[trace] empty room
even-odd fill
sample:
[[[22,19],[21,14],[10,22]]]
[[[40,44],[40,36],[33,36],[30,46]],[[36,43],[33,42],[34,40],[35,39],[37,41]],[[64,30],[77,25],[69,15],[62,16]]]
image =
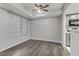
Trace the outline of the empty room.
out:
[[[0,3],[0,56],[79,56],[79,52],[78,51],[79,49],[78,44],[79,46],[78,40],[79,42],[79,3]]]

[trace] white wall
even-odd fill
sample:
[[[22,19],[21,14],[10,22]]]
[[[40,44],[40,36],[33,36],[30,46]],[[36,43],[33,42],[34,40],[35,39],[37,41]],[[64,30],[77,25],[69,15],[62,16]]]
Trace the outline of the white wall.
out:
[[[32,39],[43,40],[52,41],[56,42],[60,42],[61,40],[61,17],[55,17],[53,18],[44,19],[36,20],[32,20],[31,25],[31,37]]]
[[[16,32],[15,34],[16,30],[16,29],[15,25],[16,27],[15,20],[16,20],[18,19],[14,19],[13,16],[12,16],[8,13],[5,11],[1,9],[0,10],[0,52],[6,49],[16,45],[29,39],[30,34],[29,31],[28,30],[31,28],[29,27],[30,25],[30,21],[27,20],[27,22],[26,20],[27,24],[26,29],[28,26],[28,29],[27,30],[28,32],[24,35],[16,36]]]

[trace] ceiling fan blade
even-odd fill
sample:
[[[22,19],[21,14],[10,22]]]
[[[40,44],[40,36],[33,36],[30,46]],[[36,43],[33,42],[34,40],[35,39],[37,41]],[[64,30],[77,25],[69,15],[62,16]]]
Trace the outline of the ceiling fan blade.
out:
[[[48,4],[43,7],[44,8],[45,8],[49,6]]]
[[[44,9],[43,10],[43,11],[47,11],[48,13],[48,10]]]
[[[43,7],[43,5],[41,4],[39,4],[39,7]]]
[[[38,11],[36,10],[31,10],[34,11]]]
[[[37,7],[40,7],[36,4],[33,4]]]

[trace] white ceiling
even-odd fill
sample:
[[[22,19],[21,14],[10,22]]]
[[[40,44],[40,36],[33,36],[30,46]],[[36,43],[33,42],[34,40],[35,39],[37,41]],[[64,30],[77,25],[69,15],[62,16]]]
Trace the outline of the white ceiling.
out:
[[[60,16],[62,13],[62,9],[64,5],[64,3],[48,3],[49,5],[50,6],[45,9],[48,9],[48,12],[39,13],[38,11],[31,11],[37,8],[35,7],[34,3],[4,3],[6,4],[2,3],[2,5],[0,2],[0,7],[4,8],[8,10],[19,14],[25,17],[30,19],[34,19],[47,18],[51,17]],[[42,3],[43,5],[45,4],[43,3]]]
[[[30,16],[33,17],[45,16],[51,14],[52,15],[53,10],[54,12],[60,9],[62,9],[63,5],[64,4],[52,3],[54,4],[49,4],[49,7],[45,8],[48,9],[48,12],[40,13],[37,11],[31,11],[36,9],[36,7],[33,3],[27,4],[23,4],[25,3],[21,4],[24,9],[28,12],[29,12]],[[43,5],[44,5],[44,4],[43,3]]]

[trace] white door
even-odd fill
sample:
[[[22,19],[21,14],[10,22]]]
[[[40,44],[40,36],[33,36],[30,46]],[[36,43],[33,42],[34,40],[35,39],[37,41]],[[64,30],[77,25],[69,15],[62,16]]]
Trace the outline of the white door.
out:
[[[73,56],[79,56],[79,32],[71,32],[71,50],[70,55]]]

